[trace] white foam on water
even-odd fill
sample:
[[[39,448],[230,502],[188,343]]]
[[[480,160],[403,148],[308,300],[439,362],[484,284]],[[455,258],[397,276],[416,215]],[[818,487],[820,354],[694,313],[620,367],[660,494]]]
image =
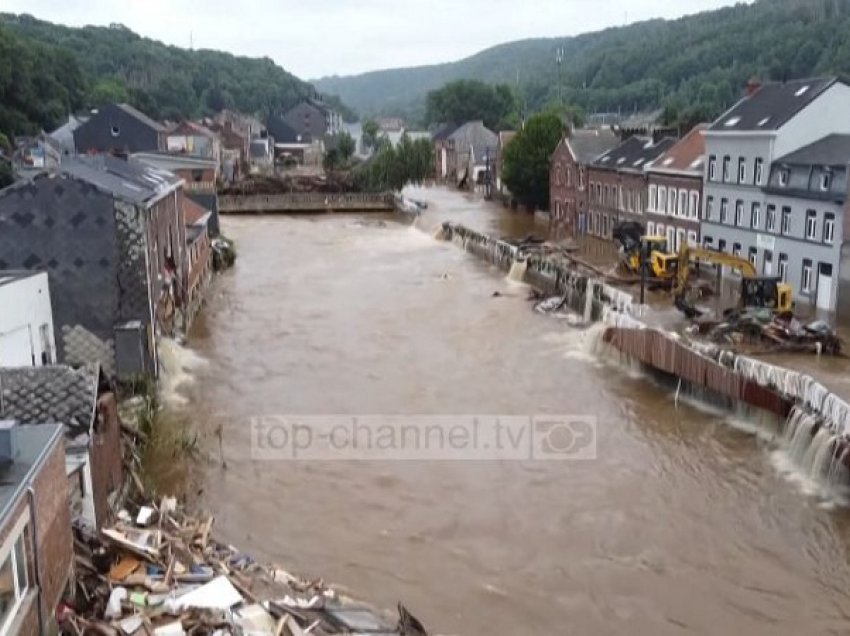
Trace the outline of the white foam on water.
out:
[[[194,351],[181,345],[171,338],[162,338],[159,343],[160,383],[160,395],[164,402],[173,405],[184,405],[188,403],[188,398],[180,392],[180,388],[191,384],[195,379],[195,373],[208,365],[208,361]]]
[[[528,265],[527,261],[515,261],[511,266],[510,270],[507,276],[507,280],[511,282],[524,283],[524,278],[527,271]]]

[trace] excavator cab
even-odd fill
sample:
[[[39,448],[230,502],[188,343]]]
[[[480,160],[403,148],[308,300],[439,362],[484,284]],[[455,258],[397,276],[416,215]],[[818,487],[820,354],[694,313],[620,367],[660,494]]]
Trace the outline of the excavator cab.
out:
[[[777,277],[748,277],[741,280],[741,290],[739,304],[740,308],[766,308],[778,313],[791,312],[793,307],[793,294],[790,286]]]

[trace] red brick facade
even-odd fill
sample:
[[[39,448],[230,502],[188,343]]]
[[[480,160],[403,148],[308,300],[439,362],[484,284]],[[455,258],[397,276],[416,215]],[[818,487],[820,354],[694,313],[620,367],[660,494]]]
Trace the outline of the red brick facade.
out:
[[[555,238],[573,237],[581,233],[580,224],[586,216],[588,202],[587,179],[587,168],[576,161],[569,147],[567,139],[562,139],[552,156],[550,163],[550,214],[552,221],[552,230]]]
[[[647,178],[644,174],[625,172],[590,166],[588,172],[589,195],[588,200],[589,212],[587,220],[587,233],[602,238],[610,239],[615,225],[620,221],[633,220],[645,223],[643,212],[646,208]]]

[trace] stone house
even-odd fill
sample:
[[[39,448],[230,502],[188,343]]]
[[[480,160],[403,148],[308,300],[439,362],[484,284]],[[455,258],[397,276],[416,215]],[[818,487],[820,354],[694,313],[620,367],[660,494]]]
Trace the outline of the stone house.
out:
[[[222,159],[221,144],[218,134],[201,124],[187,120],[182,122],[170,130],[167,135],[167,153],[186,155],[213,160],[216,166],[216,178],[220,172]]]
[[[587,177],[589,186],[588,201],[587,233],[605,239],[611,239],[614,226],[621,221],[635,221],[646,224],[645,212],[647,203],[647,167],[652,165],[654,161],[676,143],[676,139],[666,138],[656,141],[649,137],[633,136],[588,164]]]
[[[603,154],[620,144],[620,137],[609,128],[574,129],[570,135],[561,139],[550,160],[550,212],[553,233],[556,238],[574,237],[588,232],[588,195],[587,166]]]
[[[72,585],[74,555],[67,482],[65,478],[65,462],[62,428],[60,424],[23,425],[5,420],[0,425],[0,472],[2,479],[0,490],[0,574],[4,584],[1,591],[0,634],[53,634],[59,632],[55,611]]]
[[[91,117],[73,130],[74,146],[78,154],[106,153],[124,156],[134,152],[149,151],[165,151],[167,147],[166,139],[167,131],[164,126],[128,104],[118,103],[107,105],[92,113]]]
[[[131,378],[139,374],[157,374],[157,336],[182,327],[182,313],[187,281],[186,248],[182,180],[171,174],[134,161],[124,161],[106,154],[65,160],[56,174],[45,174],[0,190],[0,268],[48,270],[56,330],[58,361],[70,364],[99,363],[109,377]]]
[[[831,136],[850,134],[850,85],[834,76],[761,85],[751,82],[747,95],[716,120],[705,133],[706,155],[701,230],[703,245],[749,258],[759,272],[769,271],[783,276],[794,290],[796,300],[834,310],[837,302],[836,289],[843,229],[836,225],[833,246],[807,237],[813,211],[815,230],[828,226],[828,213],[843,218],[841,198],[836,205],[820,200],[819,184],[809,185],[806,169],[822,173],[833,160],[829,141],[795,157],[795,152]],[[839,184],[830,182],[827,192],[831,193]],[[792,175],[797,186],[790,187]],[[793,191],[797,196],[783,196]]]
[[[648,177],[647,217],[645,226],[647,235],[662,235],[667,237],[668,250],[677,251],[686,242],[694,247],[700,244],[699,232],[700,228],[699,214],[702,197],[705,146],[703,133],[709,125],[703,124],[697,126],[646,169]]]
[[[306,142],[322,139],[339,134],[342,130],[342,118],[339,113],[319,100],[315,99],[304,99],[284,113],[281,118],[291,128]]]
[[[13,420],[25,425],[42,426],[46,424],[61,424],[64,432],[65,481],[68,485],[72,518],[95,528],[101,528],[111,520],[111,502],[116,497],[123,483],[123,462],[120,425],[115,394],[96,365],[88,365],[77,368],[61,365],[33,368],[0,368],[0,420]]]
[[[473,182],[474,176],[470,171],[470,157],[474,155],[474,149],[478,149],[479,156],[483,157],[487,149],[492,149],[494,159],[495,157],[495,149],[498,144],[498,136],[492,131],[485,127],[482,121],[473,121],[463,124],[446,137],[445,153],[446,161],[444,167],[447,173],[446,179],[456,185]]]
[[[56,363],[56,351],[51,300],[47,273],[21,270],[0,270],[0,358],[0,366],[39,366]]]
[[[435,152],[435,179],[439,181],[446,181],[449,176],[449,169],[448,165],[449,157],[449,151],[452,144],[449,139],[450,135],[456,131],[458,127],[455,123],[450,123],[442,126],[432,136]]]

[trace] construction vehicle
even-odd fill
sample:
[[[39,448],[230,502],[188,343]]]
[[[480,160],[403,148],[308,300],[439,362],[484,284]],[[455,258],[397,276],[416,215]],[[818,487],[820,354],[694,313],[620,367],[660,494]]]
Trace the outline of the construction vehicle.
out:
[[[793,306],[793,292],[791,286],[778,277],[759,277],[753,264],[748,260],[723,252],[693,247],[684,242],[677,256],[678,263],[676,279],[673,289],[674,305],[691,319],[702,313],[694,306],[692,299],[694,288],[691,281],[692,275],[692,263],[696,261],[721,267],[726,266],[738,271],[742,277],[737,310],[756,309],[768,309],[776,313],[792,312]]]
[[[637,222],[627,221],[616,225],[613,230],[613,237],[621,243],[621,264],[627,272],[637,275],[641,274],[641,265],[645,267],[647,278],[653,281],[671,281],[675,278],[678,267],[678,255],[669,251],[667,240],[664,236],[643,236],[643,226]]]

